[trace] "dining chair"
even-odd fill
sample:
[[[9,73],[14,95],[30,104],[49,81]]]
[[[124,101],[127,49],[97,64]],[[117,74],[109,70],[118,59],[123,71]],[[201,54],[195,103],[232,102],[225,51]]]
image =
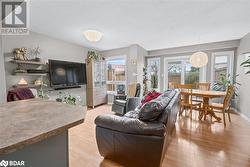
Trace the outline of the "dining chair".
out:
[[[190,112],[190,117],[192,120],[192,111],[194,110],[198,110],[200,113],[201,109],[201,102],[198,102],[192,101],[193,96],[192,92],[193,86],[192,84],[179,84],[175,87],[177,87],[178,90],[179,88],[180,94],[180,108],[179,115],[180,117],[185,109],[186,112],[189,108]]]
[[[225,117],[225,113],[227,110],[229,122],[231,122],[230,111],[230,102],[232,97],[234,93],[234,87],[233,85],[229,85],[227,89],[226,95],[224,99],[223,104],[221,103],[211,103],[208,108],[212,113],[215,112],[222,112],[223,116],[224,126],[226,126]]]
[[[168,88],[171,89],[176,89],[176,88],[178,84],[174,82],[169,82],[168,84]]]
[[[197,89],[202,90],[206,90],[206,91],[210,90],[210,87],[211,83],[197,83],[196,86]]]
[[[212,84],[208,83],[196,83],[195,86],[196,89],[200,90],[209,91],[210,89],[210,85]],[[202,104],[203,100],[203,99],[199,97],[195,97],[194,96],[193,101],[197,102],[201,102]]]

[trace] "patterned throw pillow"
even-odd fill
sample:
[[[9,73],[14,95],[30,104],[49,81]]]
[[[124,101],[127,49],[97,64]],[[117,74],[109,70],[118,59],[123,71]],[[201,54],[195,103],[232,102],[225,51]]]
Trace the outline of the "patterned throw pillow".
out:
[[[141,107],[141,108],[138,115],[140,120],[145,121],[153,121],[157,119],[161,114],[164,108],[163,108],[162,104],[158,101],[151,101],[146,103]]]
[[[143,97],[143,98],[141,102],[141,106],[150,101],[155,99],[162,94],[154,90],[149,92]]]

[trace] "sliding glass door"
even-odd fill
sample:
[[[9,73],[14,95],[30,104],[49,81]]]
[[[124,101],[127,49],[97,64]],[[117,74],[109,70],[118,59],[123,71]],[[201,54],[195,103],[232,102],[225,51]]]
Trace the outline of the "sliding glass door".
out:
[[[148,89],[150,90],[154,89],[155,90],[160,91],[160,80],[161,82],[160,77],[160,58],[148,58],[147,61],[147,72],[149,81],[148,85]]]
[[[199,68],[193,68],[189,61],[189,57],[181,57],[179,58],[165,58],[164,63],[164,89],[171,88],[172,85],[175,84],[191,84],[198,83],[201,79],[201,72]]]
[[[167,71],[164,73],[167,74],[168,79],[167,86],[170,87],[171,87],[172,84],[181,84],[182,82],[182,70],[183,72],[182,65],[182,61],[171,61],[167,62]]]

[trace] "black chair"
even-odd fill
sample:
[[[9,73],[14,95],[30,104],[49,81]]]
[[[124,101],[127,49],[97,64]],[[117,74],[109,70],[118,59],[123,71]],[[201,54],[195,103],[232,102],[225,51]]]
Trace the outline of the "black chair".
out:
[[[123,115],[127,112],[128,112],[130,107],[133,106],[138,105],[138,98],[132,98],[135,97],[140,97],[141,87],[141,86],[138,82],[137,84],[133,84],[129,85],[128,95],[118,95],[114,97],[114,102],[112,106],[112,111],[116,113],[116,114]],[[136,90],[133,90],[134,89]]]

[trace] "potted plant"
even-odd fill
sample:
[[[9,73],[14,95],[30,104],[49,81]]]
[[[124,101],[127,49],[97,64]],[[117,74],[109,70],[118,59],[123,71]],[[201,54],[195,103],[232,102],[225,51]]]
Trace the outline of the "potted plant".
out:
[[[250,55],[247,59],[248,60],[244,60],[246,61],[242,62],[240,66],[245,67],[243,68],[248,68],[248,72],[247,70],[245,74],[250,74]]]
[[[72,105],[81,105],[82,100],[81,100],[80,96],[74,96],[70,94],[66,94],[65,92],[59,92],[58,98],[55,100],[58,102],[60,102]]]
[[[146,67],[143,67],[143,95],[146,95],[148,91],[147,82],[148,82],[147,69]]]
[[[227,77],[225,74],[220,74],[219,80],[218,82],[214,84],[213,89],[213,90],[220,91],[226,91],[228,86],[231,85],[233,85],[235,90],[234,94],[231,100],[231,106],[234,107],[236,106],[238,94],[239,87],[241,84],[236,81],[236,78],[240,75],[236,75],[236,76],[233,80],[229,79],[231,78],[229,73]]]
[[[91,61],[92,60],[96,61],[101,59],[101,57],[100,53],[99,53],[95,50],[89,50],[87,54],[87,60],[89,64]]]

